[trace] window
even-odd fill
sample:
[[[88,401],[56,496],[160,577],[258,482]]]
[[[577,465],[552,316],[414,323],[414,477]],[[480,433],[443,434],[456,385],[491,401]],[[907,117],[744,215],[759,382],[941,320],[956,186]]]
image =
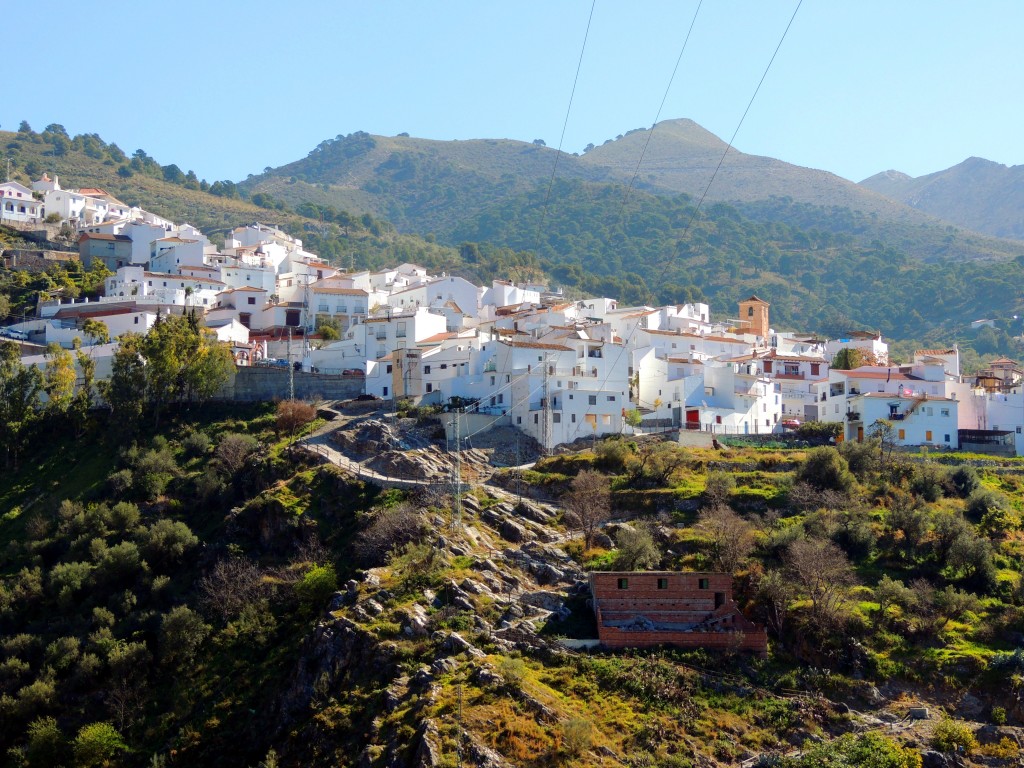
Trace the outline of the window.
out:
[[[597,401],[597,396],[595,395],[589,395],[588,397],[588,401],[590,405],[596,405]]]
[[[940,412],[941,416],[945,417],[949,417],[950,415],[950,409],[946,408],[942,408]]]
[[[944,442],[949,443],[950,441],[950,436],[949,434],[945,434],[944,437]]]
[[[384,397],[388,396],[389,392],[388,387],[383,387],[382,393]]]
[[[256,302],[255,297],[251,296],[247,298],[247,304],[250,305],[255,305]]]
[[[752,306],[748,308],[748,317],[753,317],[754,313],[754,310]]]
[[[446,370],[448,366],[447,365],[446,363],[442,363],[440,366],[441,371],[442,370]]]
[[[496,377],[492,375],[491,377],[490,375],[490,385],[495,385],[495,383]]]
[[[432,383],[427,383],[426,386],[426,391],[427,393],[431,393],[433,391],[433,387]]]
[[[571,423],[576,423],[576,414],[574,413],[572,414],[571,415]]]
[[[430,374],[431,372],[431,366],[429,365],[424,365],[424,374]]]
[[[819,375],[820,364],[816,363],[811,363],[810,367],[811,375],[815,376]]]
[[[517,417],[517,424],[521,424],[522,422],[522,421],[521,417]]]
[[[553,423],[558,424],[561,422],[561,414],[558,412],[554,412],[553,415]]]
[[[386,373],[388,374],[392,373],[392,366],[393,365],[389,364],[387,365],[386,366]]]
[[[535,413],[533,417],[534,424],[538,424],[538,414]]]
[[[709,578],[700,578],[698,581],[698,589],[705,590],[709,589]]]
[[[763,363],[763,369],[765,373],[771,373],[773,370],[773,363],[769,360],[765,360]]]
[[[662,590],[668,589],[668,578],[657,578],[657,589]]]
[[[608,397],[607,395],[607,400],[610,402],[615,402],[616,398],[614,395],[609,395]]]
[[[497,401],[499,404],[503,404],[503,393],[499,393],[497,397]]]
[[[624,590],[628,589],[628,578],[618,578],[617,583],[618,589]]]
[[[136,316],[134,319],[134,324],[139,324],[139,318]]]

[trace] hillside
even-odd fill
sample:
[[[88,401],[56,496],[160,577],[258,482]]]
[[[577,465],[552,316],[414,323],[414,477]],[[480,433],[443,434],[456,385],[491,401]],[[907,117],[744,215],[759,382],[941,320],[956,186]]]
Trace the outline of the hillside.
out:
[[[320,143],[306,158],[240,182],[240,188],[251,194],[262,192],[295,206],[307,202],[382,216],[403,231],[434,234],[452,244],[450,233],[487,209],[503,203],[511,197],[540,189],[547,191],[555,161],[554,149],[510,140],[436,141],[401,136],[383,137],[359,132]],[[835,210],[863,214],[858,236],[898,247],[912,257],[928,260],[943,257],[967,259],[1016,255],[1018,246],[971,232],[957,232],[958,249],[935,249],[932,242],[946,236],[949,224],[826,172],[803,168],[769,158],[747,155],[732,149],[710,189],[708,200],[757,205],[776,198],[817,208],[817,220],[827,220]],[[652,136],[636,183],[638,188],[657,195],[702,195],[727,145],[689,119],[660,122]],[[650,131],[638,129],[578,156],[565,154],[558,157],[557,176],[562,179],[628,186]],[[808,228],[827,228],[829,224],[786,219],[786,223]],[[550,206],[557,216],[557,197]]]
[[[388,171],[366,183],[389,184],[444,214],[444,227],[422,236],[399,233],[390,222],[325,204],[323,185],[270,175],[295,198],[286,203],[283,192],[252,192],[229,181],[205,182],[173,165],[161,165],[140,150],[130,157],[93,135],[68,138],[55,129],[41,133],[2,133],[16,178],[26,182],[46,171],[59,174],[64,186],[96,186],[176,220],[188,220],[215,238],[231,227],[257,220],[278,223],[330,262],[346,268],[375,268],[408,261],[484,283],[496,278],[549,280],[570,293],[615,296],[628,303],[708,300],[717,316],[729,317],[740,295],[755,292],[770,301],[776,327],[841,334],[852,328],[875,327],[891,338],[977,347],[979,354],[1018,354],[1008,335],[1020,335],[1020,328],[1007,324],[996,341],[966,329],[978,317],[1008,318],[1024,313],[1021,291],[1024,247],[1012,241],[985,239],[951,227],[913,226],[836,206],[826,208],[783,198],[738,204],[707,203],[693,223],[693,198],[635,190],[625,208],[626,187],[602,181],[557,179],[548,196],[548,182],[531,183],[529,174],[540,175],[554,154],[542,147],[513,142],[425,142],[400,136],[386,144],[363,133],[326,144],[305,161],[307,170],[345,151],[369,174],[369,155],[402,146],[413,169],[395,182]],[[433,178],[463,145],[477,164],[496,151],[504,192],[494,196],[494,175],[450,171]],[[14,309],[30,306],[50,280],[83,282],[78,274],[50,276],[37,286],[2,275],[0,287]],[[718,147],[712,135],[691,130],[680,134],[698,149]]]
[[[0,486],[0,749],[11,766],[344,766],[436,768],[467,764],[497,768],[607,765],[723,768],[761,755],[779,768],[813,768],[869,752],[884,766],[919,768],[922,751],[962,749],[968,765],[1010,766],[1019,755],[1022,717],[1015,680],[1024,670],[1021,654],[1021,492],[1016,463],[951,457],[925,463],[886,455],[871,443],[834,449],[684,449],[669,443],[608,440],[585,450],[541,460],[522,476],[528,502],[516,505],[514,475],[488,468],[478,447],[465,462],[481,473],[455,519],[451,491],[426,478],[420,491],[380,491],[290,446],[271,406],[194,405],[168,409],[158,431],[145,410],[136,421],[95,412],[73,426],[49,408],[32,428],[52,439],[32,441]],[[731,651],[572,652],[557,641],[594,637],[594,618],[585,598],[587,570],[733,570],[738,605],[772,631],[768,660]],[[436,432],[427,409],[382,427],[385,416],[360,403],[340,408],[336,422],[310,424],[339,449],[361,439]],[[574,492],[574,478],[593,471],[603,492],[590,503],[616,517],[585,546],[578,526],[549,501]],[[931,719],[917,723],[905,719],[911,706],[929,706]],[[447,460],[441,444],[431,448],[432,462]],[[805,757],[780,757],[802,746]]]
[[[136,204],[172,220],[196,225],[215,243],[232,228],[258,221],[279,225],[290,234],[301,238],[311,249],[334,263],[373,268],[404,261],[418,261],[431,266],[449,264],[458,257],[453,248],[427,242],[423,238],[398,234],[391,225],[368,216],[359,217],[331,209],[316,210],[314,218],[304,216],[267,197],[243,198],[232,181],[200,181],[192,171],[184,172],[176,164],[161,165],[140,149],[129,157],[114,144],[108,144],[94,134],[71,137],[59,132],[0,132],[0,140],[11,160],[12,179],[27,185],[45,172],[58,175],[64,188],[100,187],[129,204]]]
[[[957,165],[942,171],[915,178],[896,171],[883,172],[860,182],[860,186],[960,226],[998,237],[1024,239],[1024,166],[1007,166],[980,158],[972,157]]]

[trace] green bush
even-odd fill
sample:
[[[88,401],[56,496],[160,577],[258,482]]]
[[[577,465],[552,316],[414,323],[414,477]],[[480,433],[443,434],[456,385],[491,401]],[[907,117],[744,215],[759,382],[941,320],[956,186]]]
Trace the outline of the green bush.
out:
[[[81,768],[89,768],[109,765],[112,759],[120,752],[126,751],[127,747],[120,734],[110,723],[102,722],[97,722],[85,726],[80,729],[74,741],[75,764]]]
[[[581,718],[572,718],[562,724],[562,743],[565,750],[569,755],[578,755],[591,747],[593,740],[593,729],[591,724],[588,720]]]
[[[301,610],[308,615],[321,610],[329,598],[338,588],[337,576],[333,565],[324,565],[311,568],[295,586],[295,591],[300,603]]]
[[[804,462],[798,469],[796,475],[797,480],[804,482],[819,490],[827,490],[846,495],[852,490],[855,480],[846,461],[834,447],[821,447],[809,452]]]
[[[933,732],[932,743],[935,748],[943,752],[953,752],[962,751],[968,755],[978,748],[978,743],[971,729],[966,723],[947,718],[938,723]]]

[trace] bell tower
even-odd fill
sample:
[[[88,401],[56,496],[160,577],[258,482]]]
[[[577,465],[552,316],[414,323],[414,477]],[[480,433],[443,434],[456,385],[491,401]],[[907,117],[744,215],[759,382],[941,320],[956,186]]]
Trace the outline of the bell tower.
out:
[[[768,339],[770,329],[769,320],[769,303],[762,300],[755,295],[753,295],[747,299],[739,302],[739,323],[738,330],[742,333],[750,333]]]

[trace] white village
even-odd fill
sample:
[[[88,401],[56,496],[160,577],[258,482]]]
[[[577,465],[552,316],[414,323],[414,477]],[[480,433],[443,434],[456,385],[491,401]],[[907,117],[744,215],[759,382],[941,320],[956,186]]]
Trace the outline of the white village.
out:
[[[769,304],[754,295],[729,308],[697,303],[662,306],[621,306],[614,297],[569,298],[560,288],[495,279],[483,286],[407,263],[378,271],[348,271],[330,265],[279,228],[258,223],[237,227],[216,243],[188,223],[174,223],[94,188],[71,190],[45,174],[29,188],[15,182],[0,184],[3,223],[24,229],[57,220],[75,229],[80,259],[87,270],[98,260],[112,273],[99,299],[63,299],[59,294],[39,302],[35,314],[0,330],[3,337],[20,345],[23,363],[46,370],[48,345],[89,347],[98,380],[110,375],[110,363],[122,334],[147,332],[163,315],[198,313],[207,332],[229,348],[238,371],[253,368],[288,369],[287,383],[273,396],[285,399],[296,392],[325,393],[343,381],[347,392],[369,399],[458,408],[472,432],[495,426],[514,426],[549,452],[560,444],[609,435],[672,431],[718,435],[766,435],[783,433],[809,421],[839,424],[837,440],[865,440],[881,421],[888,423],[896,446],[1024,455],[1024,373],[1015,361],[1000,358],[976,376],[962,376],[958,348],[917,350],[909,362],[890,365],[887,345],[878,333],[853,329],[844,338],[824,339],[811,334],[772,329]],[[85,333],[86,321],[103,323],[110,341]],[[326,324],[337,330],[335,340],[317,331]]]

